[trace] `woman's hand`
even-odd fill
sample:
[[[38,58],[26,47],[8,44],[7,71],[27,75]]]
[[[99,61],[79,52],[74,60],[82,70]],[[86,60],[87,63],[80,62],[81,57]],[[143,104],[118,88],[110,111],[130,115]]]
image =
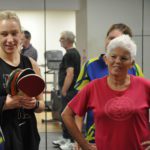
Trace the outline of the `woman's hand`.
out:
[[[96,145],[90,144],[89,144],[83,136],[83,135],[80,131],[76,124],[75,119],[75,114],[72,109],[68,106],[66,106],[66,107],[63,111],[61,115],[64,122],[67,128],[70,133],[79,144],[81,146],[82,150],[97,150]]]
[[[15,96],[7,95],[5,103],[3,108],[4,110],[11,109],[20,108],[21,107],[21,103],[20,102],[22,98],[23,100],[23,96]]]
[[[75,144],[74,150],[82,150],[82,149],[78,143],[76,141]],[[96,145],[95,143],[91,144],[93,143],[89,143],[91,147],[91,150],[97,150]]]
[[[146,147],[145,148],[145,150],[150,150],[150,141],[144,141],[143,143],[142,141],[142,146]]]
[[[22,107],[26,109],[31,109],[35,108],[36,104],[36,99],[31,97],[17,95],[15,96],[7,95],[5,103],[3,108],[4,110],[11,109],[20,108]]]
[[[92,149],[90,150],[97,150],[96,144],[94,143],[89,144],[91,145]]]
[[[21,106],[26,109],[31,109],[35,108],[36,104],[36,99],[33,97],[22,97],[24,98],[20,100]]]
[[[78,143],[76,141],[74,145],[74,150],[82,150]]]

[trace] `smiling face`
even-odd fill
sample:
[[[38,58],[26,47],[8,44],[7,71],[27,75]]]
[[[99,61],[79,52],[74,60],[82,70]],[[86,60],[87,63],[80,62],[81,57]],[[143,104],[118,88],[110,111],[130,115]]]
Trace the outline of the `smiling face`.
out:
[[[108,56],[105,56],[105,61],[108,66],[109,74],[115,76],[122,76],[127,75],[128,71],[128,69],[132,67],[134,62],[133,61],[131,58],[131,56],[129,52],[129,51],[126,50],[122,48],[117,47],[119,48],[116,48],[113,50],[111,52]]]
[[[3,19],[5,20],[0,20],[0,50],[3,51],[3,52],[8,54],[16,52],[20,46],[21,42],[21,35],[22,35],[19,23],[15,20],[11,19]]]

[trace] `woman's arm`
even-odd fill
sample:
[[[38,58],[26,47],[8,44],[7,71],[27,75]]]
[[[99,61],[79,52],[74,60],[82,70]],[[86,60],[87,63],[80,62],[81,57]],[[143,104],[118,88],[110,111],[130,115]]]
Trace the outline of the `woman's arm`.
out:
[[[21,103],[20,102],[22,98],[23,100],[23,96],[15,96],[7,95],[3,106],[3,110],[5,110],[19,108],[21,107]]]
[[[83,123],[83,117],[77,116],[76,114],[75,119],[75,121],[77,126],[81,133],[82,133]],[[75,150],[81,150],[81,149],[80,145],[76,142],[75,143]]]
[[[62,118],[68,130],[73,137],[79,144],[83,150],[96,150],[96,148],[91,146],[84,138],[82,134],[79,130],[79,129],[76,124],[75,121],[75,115],[71,108],[67,106],[62,113]]]
[[[79,128],[80,132],[82,132],[83,124],[83,118],[85,117],[81,117],[76,115],[75,117],[75,121],[78,128]]]

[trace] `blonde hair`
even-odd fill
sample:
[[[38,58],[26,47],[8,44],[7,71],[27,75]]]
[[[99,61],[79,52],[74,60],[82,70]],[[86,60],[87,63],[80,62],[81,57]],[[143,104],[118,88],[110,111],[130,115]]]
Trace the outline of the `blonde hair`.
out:
[[[20,19],[19,18],[15,12],[14,11],[10,11],[6,10],[7,11],[1,11],[0,14],[0,21],[5,20],[13,20],[17,22],[20,28],[20,30],[22,30],[21,27]]]
[[[136,44],[134,42],[129,35],[126,35],[124,34],[120,36],[115,38],[116,39],[111,40],[107,47],[107,51],[106,56],[110,55],[111,51],[115,49],[116,48],[122,48],[128,51],[130,54],[132,60],[135,60],[137,48]]]

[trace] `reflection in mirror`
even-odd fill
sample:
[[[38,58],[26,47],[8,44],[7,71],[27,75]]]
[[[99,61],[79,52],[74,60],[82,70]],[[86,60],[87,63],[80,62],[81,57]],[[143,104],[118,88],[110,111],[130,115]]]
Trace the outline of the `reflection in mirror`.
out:
[[[65,30],[70,30],[74,32],[75,32],[75,12],[73,11],[49,10],[46,11],[46,33],[44,33],[44,29],[45,25],[44,24],[43,11],[31,11],[27,10],[29,11],[17,11],[18,14],[21,19],[22,24],[22,28],[25,30],[29,30],[32,34],[31,44],[37,49],[38,53],[38,58],[37,63],[39,64],[42,76],[45,80],[46,83],[45,98],[46,107],[45,112],[35,115],[37,116],[38,128],[40,133],[41,139],[41,141],[40,148],[43,149],[43,147],[47,146],[47,148],[52,147],[52,141],[58,137],[61,131],[60,124],[58,120],[57,120],[59,115],[58,111],[54,111],[52,110],[53,98],[55,102],[57,98],[58,84],[58,68],[54,69],[55,68],[49,68],[48,65],[47,60],[45,63],[44,55],[47,54],[45,51],[56,51],[54,50],[61,51],[64,55],[65,51],[61,46],[59,41],[60,35],[60,33]],[[45,132],[46,134],[47,139],[45,139]],[[46,36],[46,41],[44,41],[44,40]],[[46,67],[45,65],[46,62]]]

